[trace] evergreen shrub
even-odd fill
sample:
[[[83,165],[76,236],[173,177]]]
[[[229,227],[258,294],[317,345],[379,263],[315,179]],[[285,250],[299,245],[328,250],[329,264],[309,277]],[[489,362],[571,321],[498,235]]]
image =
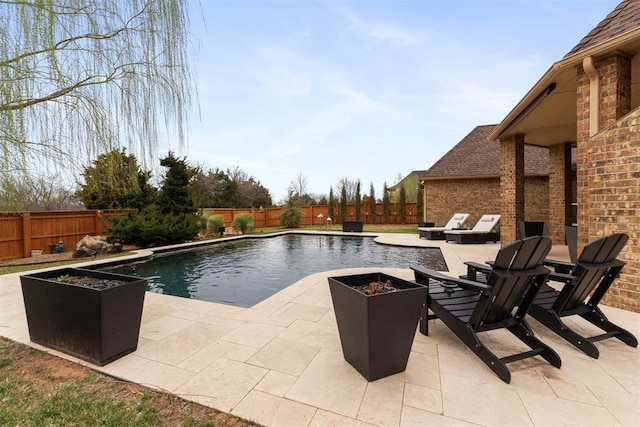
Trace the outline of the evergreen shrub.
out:
[[[193,239],[200,229],[199,216],[191,214],[164,215],[158,205],[154,204],[144,208],[138,212],[130,211],[124,217],[112,218],[109,240],[141,247],[161,246],[179,243]]]
[[[281,226],[287,228],[299,228],[302,223],[302,212],[297,203],[295,198],[292,197],[288,200],[285,208],[279,217],[279,221]]]

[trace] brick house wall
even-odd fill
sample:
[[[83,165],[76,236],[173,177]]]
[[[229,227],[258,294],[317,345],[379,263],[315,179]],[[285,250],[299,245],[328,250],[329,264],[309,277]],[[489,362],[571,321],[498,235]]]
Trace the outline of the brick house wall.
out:
[[[589,224],[589,240],[616,232],[622,232],[629,235],[629,240],[619,258],[626,263],[621,275],[606,295],[604,301],[608,305],[640,312],[640,109],[636,109],[622,120],[589,141],[590,149],[586,159],[586,168],[593,173],[592,183],[589,187],[588,196],[590,203],[586,217]]]
[[[585,194],[589,202],[588,208],[579,208],[579,216],[584,223],[588,224],[588,241],[616,232],[621,232],[629,235],[629,240],[619,257],[626,264],[620,276],[605,296],[603,302],[608,305],[640,313],[640,109],[636,109],[613,126],[598,134],[589,140],[584,167],[588,172],[590,182]]]
[[[619,256],[626,264],[620,276],[609,290],[603,301],[608,305],[640,313],[640,108],[631,109],[631,59],[623,55],[615,54],[598,60],[596,66],[601,80],[599,132],[592,136],[589,132],[589,81],[582,69],[578,69],[577,110],[578,123],[577,135],[578,223],[579,250],[587,242],[615,232],[622,232],[629,235],[629,241]]]
[[[464,212],[472,214],[466,224],[469,228],[473,227],[483,214],[499,214],[501,205],[500,188],[500,177],[493,178],[457,179],[426,180],[425,185],[424,197],[425,207],[425,221],[435,222],[437,226],[443,226],[455,212]],[[548,221],[548,177],[535,177],[525,177],[525,221]]]

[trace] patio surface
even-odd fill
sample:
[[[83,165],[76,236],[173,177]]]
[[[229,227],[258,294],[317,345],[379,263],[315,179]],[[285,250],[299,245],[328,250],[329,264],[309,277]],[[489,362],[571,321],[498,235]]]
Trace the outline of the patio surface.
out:
[[[408,269],[346,269],[310,275],[251,308],[243,308],[151,293],[146,294],[139,344],[137,351],[103,367],[98,367],[30,342],[18,274],[0,276],[0,335],[124,379],[173,393],[187,399],[270,426],[370,426],[475,425],[541,426],[560,425],[593,426],[638,425],[640,418],[640,350],[611,339],[599,342],[600,359],[589,358],[532,319],[530,323],[539,337],[554,348],[562,358],[562,369],[556,369],[538,356],[509,364],[512,375],[511,384],[505,384],[453,335],[438,319],[430,322],[430,336],[416,335],[406,371],[369,383],[343,358],[327,280],[327,276],[377,271],[412,280],[412,271]],[[381,243],[441,247],[452,275],[465,273],[463,261],[472,260],[482,262],[493,258],[499,248],[499,244],[463,245],[425,240],[410,234],[381,234],[378,239]],[[611,320],[640,337],[640,314],[603,306]],[[486,333],[486,343],[499,354],[522,348],[518,340],[503,331]],[[554,246],[550,258],[568,260],[567,246]],[[575,327],[596,331],[580,321]]]

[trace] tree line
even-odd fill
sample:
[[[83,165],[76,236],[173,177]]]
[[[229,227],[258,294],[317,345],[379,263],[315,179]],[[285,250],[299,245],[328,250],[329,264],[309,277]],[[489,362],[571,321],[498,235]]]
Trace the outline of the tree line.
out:
[[[152,184],[152,171],[142,169],[134,155],[126,153],[126,149],[122,148],[98,156],[89,167],[85,168],[82,174],[83,181],[79,185],[76,195],[87,209],[116,209],[139,208],[149,203],[148,198],[153,196],[159,189]],[[220,169],[206,169],[202,166],[192,165],[185,158],[177,159],[171,151],[168,156],[160,161],[160,165],[171,169],[167,159],[180,163],[184,169],[186,190],[189,196],[190,201],[197,210],[206,207],[238,208],[255,207],[269,207],[274,205],[269,191],[258,181],[238,167],[224,171]],[[160,178],[160,186],[168,185],[169,173]]]
[[[201,231],[207,227],[209,220],[201,214],[203,208],[257,208],[274,206],[270,193],[260,182],[237,167],[230,170],[210,169],[190,164],[186,158],[177,158],[172,151],[158,162],[165,172],[155,180],[151,172],[141,167],[135,155],[127,153],[125,147],[99,155],[81,174],[82,181],[73,195],[81,207],[97,210],[126,210],[126,215],[109,218],[112,225],[109,231],[111,241],[143,247],[172,244],[191,240]],[[344,177],[339,181],[340,195],[337,201],[331,185],[328,198],[315,199],[307,190],[306,178],[300,175],[290,185],[284,209],[280,217],[280,224],[284,227],[293,228],[301,226],[301,206],[315,204],[326,204],[332,213],[339,206],[340,222],[346,221],[348,205],[355,205],[354,219],[358,222],[367,211],[370,221],[388,223],[392,215],[388,188],[385,182],[382,197],[383,211],[380,218],[376,211],[377,203],[374,186],[370,184],[369,195],[362,195],[360,180],[352,181]],[[401,223],[405,221],[406,211],[405,188],[401,188],[397,215]]]

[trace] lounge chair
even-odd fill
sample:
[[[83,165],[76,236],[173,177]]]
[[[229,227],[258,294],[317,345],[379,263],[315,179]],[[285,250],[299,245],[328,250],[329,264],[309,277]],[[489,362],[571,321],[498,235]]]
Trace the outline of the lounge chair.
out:
[[[621,271],[625,263],[616,258],[628,240],[627,234],[618,233],[589,242],[583,249],[575,264],[548,260],[544,263],[557,271],[549,275],[549,280],[564,283],[559,291],[546,284],[537,295],[529,311],[530,315],[594,359],[599,357],[599,351],[593,343],[604,339],[614,337],[632,347],[638,347],[638,339],[628,331],[612,323],[597,306]],[[603,330],[605,334],[589,337],[585,337],[572,329],[570,324],[563,323],[562,317],[577,315]],[[569,271],[569,275],[557,272]]]
[[[453,229],[462,227],[466,222],[471,215],[467,213],[455,213],[447,223],[442,227],[437,227],[433,226],[427,227],[419,227],[419,238],[425,238],[429,240],[444,240],[445,238],[444,232]]]
[[[525,321],[525,315],[538,290],[543,286],[550,271],[541,265],[552,245],[549,237],[535,236],[513,242],[499,250],[488,277],[486,284],[449,276],[421,266],[412,266],[417,283],[429,284],[428,289],[427,307],[423,309],[421,332],[428,335],[428,318],[439,318],[472,351],[505,382],[509,383],[511,378],[507,363],[539,355],[556,367],[561,367],[561,360],[555,351],[534,336]],[[505,328],[531,349],[521,353],[499,357],[487,348],[477,333]],[[434,314],[427,317],[427,309],[431,310]]]
[[[492,231],[499,225],[501,216],[496,214],[494,215],[483,215],[471,230],[449,230],[444,232],[446,241],[449,242],[451,241],[463,244],[472,243],[485,243],[489,241],[498,242],[500,239],[500,233]]]

